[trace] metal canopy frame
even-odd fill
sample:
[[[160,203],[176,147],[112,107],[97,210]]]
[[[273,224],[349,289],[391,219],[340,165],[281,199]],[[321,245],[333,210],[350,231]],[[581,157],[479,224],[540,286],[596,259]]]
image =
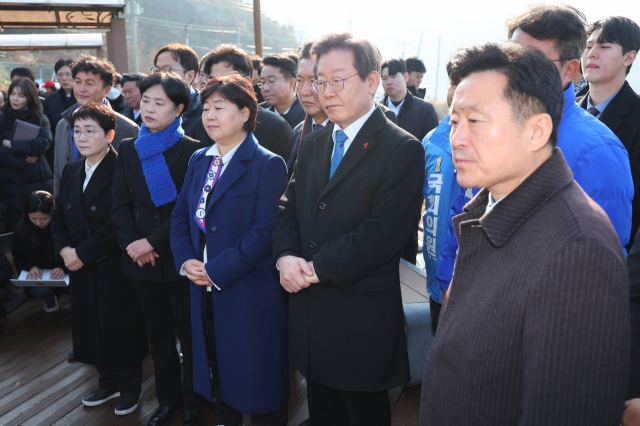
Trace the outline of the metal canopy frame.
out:
[[[84,33],[80,34],[22,34],[0,35],[0,50],[8,51],[13,50],[35,50],[72,49],[81,49],[90,48],[101,49],[103,46],[103,37],[102,33]]]
[[[62,2],[52,2],[48,0],[32,0],[24,2],[19,2],[12,0],[0,0],[0,28],[63,28],[86,29],[109,29],[111,25],[111,20],[124,11],[125,3],[121,0],[100,0],[96,1],[76,0],[69,0]]]

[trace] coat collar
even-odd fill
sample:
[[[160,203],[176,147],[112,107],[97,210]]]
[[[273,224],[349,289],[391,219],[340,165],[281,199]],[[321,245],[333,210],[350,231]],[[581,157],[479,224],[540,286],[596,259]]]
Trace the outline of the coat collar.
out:
[[[638,96],[632,89],[626,80],[623,85],[616,95],[612,99],[607,107],[599,117],[599,120],[605,124],[614,134],[624,123],[623,117],[627,116],[631,109],[635,97]],[[587,109],[589,92],[588,92],[583,96],[576,99],[576,103],[584,109]]]
[[[248,133],[245,139],[240,146],[225,169],[223,174],[216,185],[208,205],[207,210],[211,208],[232,186],[246,171],[245,167],[242,163],[251,160],[259,144],[252,133]],[[198,171],[196,175],[201,180],[206,176],[212,157],[204,155],[202,155],[196,167]],[[200,187],[197,191],[201,191]]]
[[[553,155],[544,163],[519,186],[498,204],[488,214],[484,214],[489,192],[487,189],[482,189],[464,208],[464,213],[455,218],[454,226],[457,232],[465,222],[479,223],[490,242],[495,247],[502,247],[520,226],[553,196],[558,192],[573,182],[573,174],[566,163],[560,150],[555,148]]]
[[[374,136],[386,122],[387,120],[384,114],[379,108],[375,108],[371,115],[364,124],[358,133],[341,161],[332,178],[329,181],[329,175],[333,146],[332,131],[326,131],[322,138],[322,143],[317,144],[316,149],[316,157],[319,162],[318,172],[317,176],[318,184],[322,192],[322,196],[332,189],[348,176],[351,171],[355,168],[360,161],[374,149],[377,143]]]
[[[410,109],[413,107],[414,101],[414,96],[407,88],[407,92],[406,95],[404,99],[404,103],[401,106],[401,108],[399,112],[403,110],[404,109]],[[382,105],[387,106],[388,96],[389,95],[385,95],[382,101]]]

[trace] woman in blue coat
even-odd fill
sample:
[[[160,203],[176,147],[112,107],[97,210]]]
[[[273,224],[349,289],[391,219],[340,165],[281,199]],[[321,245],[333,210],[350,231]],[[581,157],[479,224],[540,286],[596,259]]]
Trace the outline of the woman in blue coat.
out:
[[[258,110],[254,92],[248,80],[236,74],[214,78],[201,93],[203,104],[203,123],[208,134],[216,143],[210,147],[195,152],[190,161],[186,177],[172,214],[171,245],[178,272],[190,278],[194,376],[194,390],[210,401],[215,397],[219,425],[242,425],[242,414],[260,415],[262,425],[286,425],[289,388],[287,345],[287,298],[272,267],[271,256],[273,221],[277,202],[287,187],[287,168],[282,158],[261,147],[253,135]],[[210,361],[213,366],[213,381],[210,380]]]

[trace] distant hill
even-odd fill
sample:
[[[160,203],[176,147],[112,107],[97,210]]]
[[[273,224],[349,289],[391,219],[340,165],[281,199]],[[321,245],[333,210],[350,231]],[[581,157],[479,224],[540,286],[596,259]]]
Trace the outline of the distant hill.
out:
[[[250,55],[255,54],[254,39],[252,2],[220,0],[137,0],[144,11],[138,19],[138,49],[139,71],[148,73],[153,64],[153,58],[157,50],[164,45],[171,42],[185,43],[187,36],[190,44],[200,57],[220,43],[229,43],[238,44]],[[0,89],[6,90],[9,84],[9,72],[12,67],[27,66],[34,70],[36,78],[51,79],[53,74],[53,64],[60,58],[76,58],[84,50],[56,50],[52,51],[12,51],[0,52]],[[294,50],[299,47],[291,27],[283,26],[262,14],[262,26],[264,55]],[[127,14],[127,43],[130,73],[135,70],[134,59],[132,19]],[[51,33],[57,30],[37,30],[33,29],[22,30],[6,28],[3,34],[28,33]],[[74,30],[58,30],[60,32],[78,32]],[[95,50],[89,50],[90,54],[95,54]]]

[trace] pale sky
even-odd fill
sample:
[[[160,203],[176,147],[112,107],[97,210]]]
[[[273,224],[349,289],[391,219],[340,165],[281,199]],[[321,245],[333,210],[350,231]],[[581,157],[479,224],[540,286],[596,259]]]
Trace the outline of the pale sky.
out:
[[[350,30],[357,34],[367,36],[376,43],[384,59],[392,57],[407,57],[419,54],[428,69],[421,87],[427,88],[427,98],[435,97],[436,69],[440,68],[437,99],[444,100],[448,83],[445,66],[452,52],[458,48],[477,43],[506,40],[506,28],[504,23],[507,19],[524,11],[531,5],[540,3],[522,0],[430,1],[325,0],[319,3],[293,2],[289,0],[261,0],[261,8],[266,15],[282,24],[292,26],[299,41],[314,39],[326,33]],[[640,8],[636,0],[583,0],[568,3],[582,11],[590,22],[612,15],[621,15],[640,23]],[[638,59],[631,70],[628,80],[636,92],[640,92],[640,59]],[[440,63],[438,67],[438,41],[441,37]]]

